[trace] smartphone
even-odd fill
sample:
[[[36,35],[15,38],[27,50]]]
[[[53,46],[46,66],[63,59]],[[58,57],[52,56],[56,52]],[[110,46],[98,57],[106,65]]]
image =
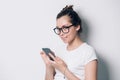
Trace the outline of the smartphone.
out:
[[[52,59],[53,58],[48,55],[51,54],[55,57],[55,54],[49,49],[51,48],[42,48],[42,49],[45,53],[50,59],[51,60],[55,61]]]

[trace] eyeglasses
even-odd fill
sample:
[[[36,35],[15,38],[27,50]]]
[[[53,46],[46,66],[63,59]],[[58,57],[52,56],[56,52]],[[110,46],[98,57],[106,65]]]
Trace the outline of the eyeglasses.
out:
[[[69,26],[64,26],[61,28],[56,27],[56,28],[53,29],[56,34],[59,35],[60,35],[61,31],[65,34],[69,32],[69,28],[73,26],[73,24]]]

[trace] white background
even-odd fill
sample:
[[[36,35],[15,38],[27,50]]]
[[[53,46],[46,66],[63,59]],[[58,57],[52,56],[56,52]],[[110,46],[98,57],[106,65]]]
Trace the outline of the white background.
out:
[[[120,65],[119,59],[120,57],[120,31],[119,33],[120,27],[120,1],[118,0],[58,0],[6,0],[1,0],[0,3],[0,80],[44,80],[45,68],[45,66],[43,62],[39,53],[40,52],[42,47],[50,47],[53,49],[57,47],[59,45],[63,44],[61,40],[54,33],[52,29],[55,27],[55,19],[58,12],[64,7],[68,4],[72,4],[74,5],[74,9],[78,12],[82,19],[83,23],[84,30],[83,35],[86,37],[82,38],[89,43],[89,44],[95,48],[99,59],[99,65],[98,76],[99,80],[120,80],[120,69],[119,71]]]

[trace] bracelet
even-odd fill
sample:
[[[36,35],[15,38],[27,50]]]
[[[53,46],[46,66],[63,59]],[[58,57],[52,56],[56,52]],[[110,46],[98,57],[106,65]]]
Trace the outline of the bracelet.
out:
[[[67,66],[64,70],[64,74],[63,72],[64,76],[64,80],[65,78],[65,73],[67,69]]]

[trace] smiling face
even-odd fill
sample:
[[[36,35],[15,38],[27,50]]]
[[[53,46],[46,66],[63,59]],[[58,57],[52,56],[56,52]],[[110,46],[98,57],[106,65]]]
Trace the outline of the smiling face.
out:
[[[67,33],[63,33],[61,30],[61,33],[59,35],[61,39],[62,39],[64,43],[68,43],[69,45],[73,40],[74,42],[74,40],[78,35],[77,36],[78,32],[79,28],[80,30],[80,26],[73,26],[75,25],[72,26],[69,28],[69,32]],[[73,24],[70,22],[70,17],[66,15],[64,16],[63,16],[57,19],[56,23],[58,28],[63,28],[65,26],[69,26]]]

